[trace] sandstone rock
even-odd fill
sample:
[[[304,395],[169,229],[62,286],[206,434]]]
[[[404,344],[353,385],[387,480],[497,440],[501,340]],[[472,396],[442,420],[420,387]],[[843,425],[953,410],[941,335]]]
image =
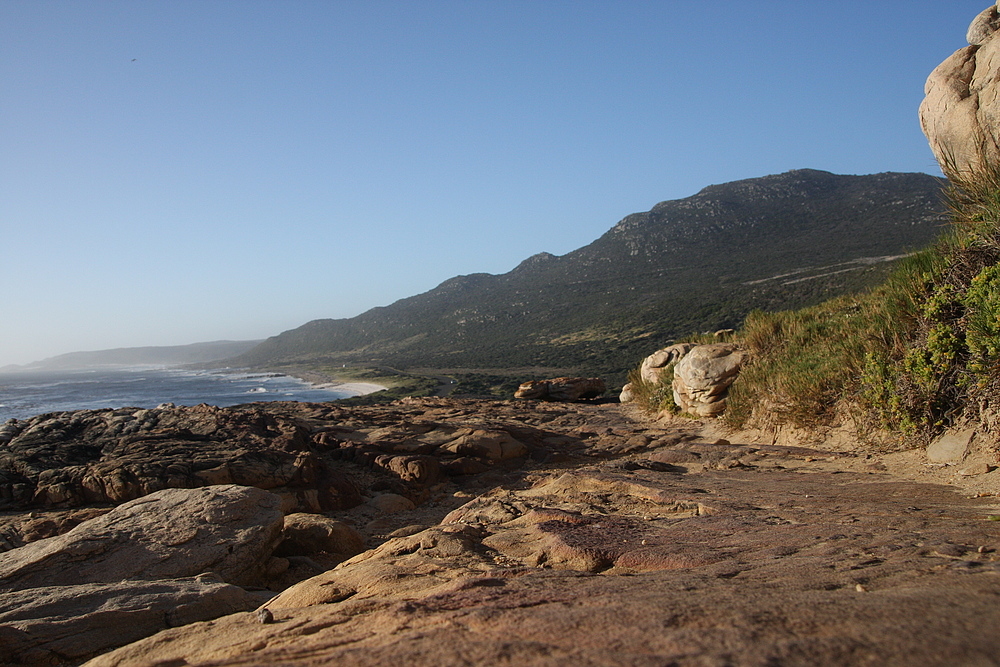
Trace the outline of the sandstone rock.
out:
[[[365,550],[364,538],[352,527],[344,522],[320,515],[304,513],[296,513],[285,516],[281,543],[275,551],[276,556],[308,556],[321,552],[336,556],[340,560],[345,560]]]
[[[1000,26],[1000,13],[998,13],[997,6],[995,5],[984,10],[973,20],[968,29],[966,37],[969,44],[975,46],[982,45]]]
[[[528,452],[527,446],[513,437],[506,431],[477,429],[471,433],[460,437],[442,447],[443,450],[461,456],[468,456],[479,457],[494,461],[506,460],[525,456]]]
[[[425,455],[397,456],[384,455],[376,458],[375,464],[394,473],[404,482],[412,482],[422,486],[428,486],[438,481],[441,475],[441,467],[439,462],[436,458]]]
[[[280,540],[283,520],[278,497],[259,489],[229,485],[194,489],[167,489],[124,504],[104,515],[81,524],[63,535],[36,541],[0,555],[0,590],[14,590],[48,586],[68,586],[87,583],[106,583],[132,579],[155,580],[187,577],[213,571],[228,583],[251,584],[261,576],[266,561]]]
[[[929,444],[926,450],[928,460],[933,463],[957,463],[962,461],[969,449],[970,443],[976,432],[976,428],[950,429]]]
[[[3,647],[3,661],[27,665],[48,665],[60,662],[78,662],[94,655],[154,634],[161,630],[253,609],[262,602],[259,598],[212,575],[202,575],[198,577],[158,581],[131,581],[43,587],[5,593],[0,598],[0,643]]]
[[[938,161],[945,173],[977,171],[985,163],[997,163],[1000,159],[1000,134],[997,129],[1000,118],[1000,80],[997,63],[1000,63],[1000,41],[997,37],[997,28],[1000,23],[996,5],[985,10],[973,20],[967,34],[970,45],[957,51],[943,62],[930,74],[925,85],[925,98],[921,104],[919,114],[922,128]]]
[[[385,514],[390,514],[412,510],[416,507],[411,500],[397,494],[387,493],[378,495],[370,500],[369,504],[379,512]]]
[[[724,411],[729,388],[738,375],[744,359],[744,353],[732,344],[719,343],[717,344],[697,346],[689,351],[674,367],[673,394],[675,403],[685,412],[700,417],[714,417]]]
[[[634,401],[635,397],[633,387],[631,383],[627,383],[622,389],[619,396],[619,402],[624,403],[628,403]]]
[[[598,378],[566,377],[537,381],[529,381],[521,384],[513,397],[520,399],[530,399],[569,402],[600,397],[607,390],[604,381]]]
[[[165,488],[190,488],[214,484],[237,484],[268,489],[316,490],[314,501],[324,509],[344,509],[361,502],[360,494],[342,474],[329,468],[308,450],[312,440],[304,424],[279,413],[281,405],[267,408],[220,408],[204,405],[190,408],[167,406],[150,410],[121,409],[55,413],[32,418],[13,431],[0,456],[0,504],[15,508],[30,503],[71,508],[96,503],[122,503]]]
[[[379,547],[361,554],[334,569],[295,585],[268,602],[267,607],[274,611],[338,602],[350,598],[354,601],[373,598],[400,600],[412,599],[441,589],[456,579],[471,575],[481,575],[493,567],[493,562],[485,556],[478,540],[480,534],[475,528],[461,525],[433,527],[408,536],[391,539]]]
[[[645,381],[656,384],[668,378],[663,377],[666,368],[671,364],[675,364],[696,346],[694,343],[679,343],[657,351],[643,360],[640,366],[640,375]]]
[[[959,471],[958,475],[967,476],[975,476],[988,474],[991,470],[988,464],[984,462],[978,462],[980,463],[973,464]]]
[[[275,622],[264,624],[253,614],[236,614],[214,621],[169,630],[92,660],[89,667],[198,664],[254,666],[275,665],[400,665],[433,667],[466,665],[876,665],[988,664],[1000,648],[1000,580],[993,550],[1000,544],[1000,532],[984,519],[995,498],[971,499],[946,487],[842,470],[741,469],[686,475],[645,469],[609,473],[601,463],[540,480],[531,488],[495,489],[463,515],[491,514],[499,521],[439,526],[393,539],[287,591],[267,605]],[[704,443],[703,447],[743,451],[745,446]]]

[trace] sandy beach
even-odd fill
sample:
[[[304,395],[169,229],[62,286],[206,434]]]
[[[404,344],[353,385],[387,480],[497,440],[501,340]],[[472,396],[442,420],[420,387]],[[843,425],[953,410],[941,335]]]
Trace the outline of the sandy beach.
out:
[[[350,381],[342,381],[335,376],[320,371],[310,370],[293,370],[283,369],[278,372],[303,380],[317,389],[324,389],[342,392],[351,392],[350,396],[358,396],[385,390],[387,387],[373,383]]]
[[[342,392],[351,392],[351,396],[359,396],[385,390],[388,388],[377,384],[360,382],[348,382],[344,383],[338,382],[325,382],[321,383],[313,383],[313,387],[317,389],[327,389]]]

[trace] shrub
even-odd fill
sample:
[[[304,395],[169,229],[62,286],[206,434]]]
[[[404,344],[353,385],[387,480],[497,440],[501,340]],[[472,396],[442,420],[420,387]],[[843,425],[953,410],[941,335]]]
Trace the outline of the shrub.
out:
[[[802,311],[750,314],[736,339],[750,354],[750,359],[731,391],[725,421],[733,426],[764,425],[778,423],[812,426],[828,422],[840,407],[848,406],[864,425],[926,436],[949,424],[977,401],[980,405],[1000,393],[1000,167],[993,166],[975,174],[951,174],[947,196],[953,225],[933,247],[902,260],[884,284],[859,295],[842,297]]]

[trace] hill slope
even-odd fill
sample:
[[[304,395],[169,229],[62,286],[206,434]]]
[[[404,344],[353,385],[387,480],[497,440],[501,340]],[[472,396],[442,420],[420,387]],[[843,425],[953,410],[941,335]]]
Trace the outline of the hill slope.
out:
[[[871,284],[885,275],[886,259],[926,245],[939,235],[945,219],[939,194],[943,181],[926,174],[887,173],[863,176],[844,176],[813,170],[797,171],[707,187],[692,197],[658,203],[648,212],[629,215],[593,243],[562,256],[539,253],[504,275],[476,274],[452,278],[430,291],[347,319],[314,321],[270,339],[233,362],[257,366],[296,363],[359,363],[404,367],[475,368],[548,367],[619,376],[651,350],[682,334],[735,326],[750,310],[798,307]]]
[[[8,367],[7,370],[65,370],[104,366],[180,365],[212,362],[241,354],[256,347],[261,341],[215,341],[177,346],[161,346],[125,348],[67,353],[23,366]]]

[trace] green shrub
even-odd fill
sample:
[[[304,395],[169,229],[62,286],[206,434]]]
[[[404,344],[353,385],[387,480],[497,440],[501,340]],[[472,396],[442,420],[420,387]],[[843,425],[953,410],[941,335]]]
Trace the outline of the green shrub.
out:
[[[978,400],[1000,395],[1000,167],[994,166],[976,174],[952,175],[947,195],[953,224],[935,246],[902,260],[884,284],[865,293],[831,300],[818,306],[794,312],[751,313],[735,339],[749,352],[749,360],[731,390],[725,421],[734,426],[790,423],[804,427],[828,422],[840,408],[848,408],[864,425],[925,436],[949,424]]]

